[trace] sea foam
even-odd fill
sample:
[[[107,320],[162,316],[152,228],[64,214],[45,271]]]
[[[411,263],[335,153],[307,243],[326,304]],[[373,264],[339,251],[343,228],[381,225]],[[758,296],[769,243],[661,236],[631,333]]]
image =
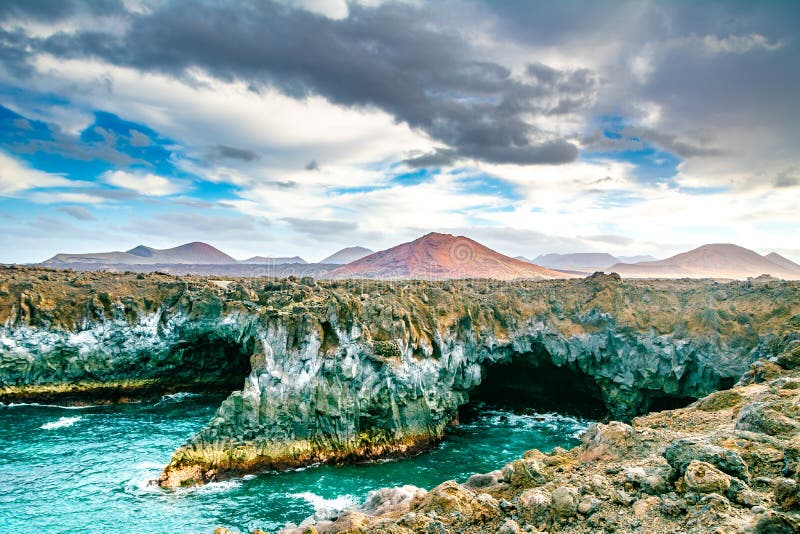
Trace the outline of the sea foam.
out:
[[[76,417],[62,417],[55,421],[52,421],[44,424],[39,428],[46,430],[50,430],[69,427],[73,425],[83,418],[78,416]]]

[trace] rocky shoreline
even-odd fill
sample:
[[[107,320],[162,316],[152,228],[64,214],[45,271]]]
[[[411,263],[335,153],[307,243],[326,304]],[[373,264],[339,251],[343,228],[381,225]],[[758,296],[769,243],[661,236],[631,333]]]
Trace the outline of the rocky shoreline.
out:
[[[713,393],[687,407],[634,418],[629,424],[615,421],[593,425],[582,437],[583,444],[568,451],[557,448],[548,454],[535,450],[493,472],[473,475],[463,485],[449,480],[428,491],[411,486],[373,490],[362,505],[344,512],[334,519],[309,518],[301,526],[284,529],[279,534],[458,532],[463,533],[499,532],[504,534],[558,532],[750,533],[773,534],[800,532],[800,371],[793,369],[800,364],[800,323],[781,354],[782,367],[770,362],[756,362],[735,388]]]
[[[442,282],[315,281],[309,278],[224,280],[163,274],[91,273],[29,268],[1,268],[0,279],[0,395],[5,401],[37,397],[70,402],[101,397],[117,400],[175,386],[232,391],[209,423],[176,451],[160,480],[164,487],[204,483],[261,470],[276,470],[323,462],[351,462],[416,453],[437,443],[462,406],[481,393],[512,398],[526,393],[525,402],[547,399],[556,406],[575,405],[602,409],[609,417],[626,421],[649,410],[679,406],[733,384],[754,360],[778,357],[783,339],[800,311],[800,283],[765,278],[725,283],[708,280],[622,280],[612,275],[597,275],[581,280],[521,281],[462,280]]]

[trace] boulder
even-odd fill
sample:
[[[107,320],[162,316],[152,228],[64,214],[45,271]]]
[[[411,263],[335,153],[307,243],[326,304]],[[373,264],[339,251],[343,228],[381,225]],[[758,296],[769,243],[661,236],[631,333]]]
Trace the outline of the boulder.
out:
[[[778,412],[766,403],[756,402],[743,406],[739,411],[735,425],[735,430],[767,434],[771,436],[789,436],[797,433],[800,428],[800,424]]]
[[[729,449],[713,445],[699,438],[683,438],[673,442],[665,448],[663,455],[667,461],[676,471],[676,477],[683,475],[687,467],[692,460],[698,460],[712,465],[730,475],[748,481],[749,473],[747,465],[738,453]]]
[[[775,502],[782,510],[794,510],[800,508],[800,497],[798,483],[794,480],[786,478],[780,478],[775,481],[773,488],[773,494]]]
[[[518,509],[520,517],[531,523],[537,524],[549,516],[552,500],[551,496],[547,491],[538,488],[534,488],[523,491],[518,498]]]
[[[364,503],[358,510],[368,515],[376,516],[400,510],[407,510],[414,499],[421,499],[428,493],[424,489],[411,485],[407,485],[399,487],[383,488],[369,492]]]
[[[694,460],[690,462],[685,471],[684,478],[686,490],[702,493],[725,493],[731,485],[731,477],[718,469],[709,463]]]
[[[502,482],[503,479],[502,470],[496,470],[489,473],[481,474],[475,474],[470,476],[465,483],[466,486],[475,489],[480,489],[489,487]]]
[[[555,517],[558,518],[572,517],[576,514],[578,506],[578,490],[570,486],[560,486],[553,491],[552,496],[552,510]]]
[[[521,530],[518,523],[512,519],[507,519],[500,527],[497,531],[497,534],[520,534]]]

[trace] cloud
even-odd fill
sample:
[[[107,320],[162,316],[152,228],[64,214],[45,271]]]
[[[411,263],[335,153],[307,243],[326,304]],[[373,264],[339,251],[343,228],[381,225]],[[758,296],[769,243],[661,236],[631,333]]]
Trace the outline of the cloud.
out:
[[[577,158],[577,148],[556,131],[542,131],[526,117],[571,114],[591,104],[597,88],[597,78],[586,69],[553,71],[545,82],[536,76],[524,79],[498,63],[477,58],[472,44],[457,29],[426,20],[426,8],[394,3],[370,7],[351,4],[347,18],[333,19],[271,3],[241,4],[234,12],[223,6],[198,2],[191,5],[158,4],[146,14],[128,14],[129,26],[122,36],[85,32],[73,35],[61,33],[40,39],[26,39],[25,48],[64,58],[96,57],[120,65],[185,78],[198,67],[223,80],[245,80],[256,90],[272,87],[299,99],[316,93],[337,105],[380,108],[415,129],[419,129],[467,157],[486,161],[525,164],[560,164]],[[5,55],[20,55],[20,45],[12,45]],[[196,45],[198,39],[208,44],[200,49]],[[239,44],[234,49],[226,45],[234,40]]]
[[[102,196],[85,192],[34,192],[27,195],[29,199],[36,203],[43,204],[66,203],[91,204],[101,204],[107,200]]]
[[[351,221],[314,219],[305,219],[288,217],[281,220],[287,222],[293,231],[304,234],[317,237],[340,234],[346,232],[351,232],[358,229],[358,224]]]
[[[317,161],[312,159],[312,160],[307,163],[304,168],[308,171],[316,171],[320,169],[319,165],[318,165]]]
[[[78,186],[82,184],[72,181],[60,175],[47,173],[31,168],[26,164],[10,156],[0,152],[0,195],[7,196],[31,189],[53,187]]]
[[[766,51],[772,51],[777,50],[786,45],[781,41],[771,43],[765,36],[755,33],[743,35],[731,35],[721,38],[714,35],[707,35],[701,40],[708,51],[714,53],[726,53],[743,54],[751,51],[760,49]]]
[[[599,128],[581,140],[582,144],[586,149],[594,151],[615,151],[638,150],[644,149],[647,143],[655,145],[666,151],[684,158],[718,156],[724,155],[725,151],[715,147],[710,147],[701,142],[697,142],[687,139],[681,139],[677,135],[647,127],[627,125],[619,131],[615,137],[607,137]]]
[[[259,155],[252,150],[239,148],[223,145],[218,145],[211,148],[209,152],[209,156],[211,160],[226,159],[239,160],[245,162],[251,162],[259,159]]]
[[[90,211],[85,208],[81,206],[62,206],[57,209],[76,219],[86,221],[95,220],[95,218]]]
[[[167,196],[179,193],[185,191],[185,186],[176,180],[149,173],[137,173],[118,170],[116,171],[108,171],[103,174],[103,178],[106,183],[119,187],[130,190],[145,196]]]
[[[136,130],[130,130],[130,142],[131,146],[138,147],[147,147],[152,144],[152,140],[148,136],[143,133]]]
[[[457,157],[456,150],[438,148],[435,151],[417,155],[415,155],[407,159],[403,160],[403,163],[413,168],[434,167],[439,167],[451,165],[456,161]]]

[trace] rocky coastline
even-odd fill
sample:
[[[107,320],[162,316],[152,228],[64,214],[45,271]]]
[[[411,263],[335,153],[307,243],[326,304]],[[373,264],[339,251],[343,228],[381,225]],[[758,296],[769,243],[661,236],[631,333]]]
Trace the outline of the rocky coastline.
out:
[[[788,534],[800,531],[800,369],[800,329],[781,357],[782,367],[770,362],[756,362],[735,388],[710,394],[688,407],[634,418],[629,424],[615,421],[593,425],[582,437],[583,444],[570,450],[558,448],[547,454],[535,450],[493,472],[473,475],[463,484],[449,480],[430,490],[410,486],[371,491],[363,504],[331,518],[310,517],[302,525],[281,530],[279,534],[389,533],[444,532],[474,533],[495,532],[504,534],[560,532],[571,533],[611,532]],[[220,527],[218,534],[226,534],[230,531]]]
[[[622,280],[613,275],[597,275],[581,280],[522,281],[460,280],[441,282],[316,281],[312,279],[217,279],[163,274],[91,273],[20,267],[0,269],[0,401],[9,402],[41,400],[71,402],[115,401],[180,387],[232,392],[209,423],[177,450],[159,481],[165,487],[204,483],[262,470],[276,470],[323,462],[354,462],[417,453],[437,443],[462,406],[478,395],[525,396],[532,405],[546,399],[556,406],[599,407],[606,417],[626,421],[651,410],[681,406],[734,383],[753,362],[778,357],[800,310],[800,284],[765,277],[737,283],[705,280]]]

